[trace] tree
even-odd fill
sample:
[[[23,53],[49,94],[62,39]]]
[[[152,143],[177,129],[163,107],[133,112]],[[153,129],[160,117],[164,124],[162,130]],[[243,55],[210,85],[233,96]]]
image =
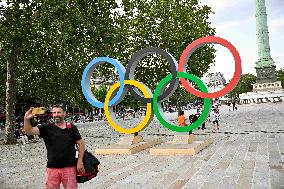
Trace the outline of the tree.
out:
[[[189,1],[178,0],[176,1],[169,1],[155,0],[151,1],[133,0],[122,0],[125,14],[123,16],[131,19],[125,19],[124,24],[131,31],[129,35],[130,43],[129,54],[123,62],[126,64],[132,55],[140,49],[148,47],[158,47],[172,54],[178,62],[178,60],[186,46],[198,38],[214,34],[215,31],[207,20],[210,13],[212,13],[210,7],[206,6],[200,6],[197,0]],[[169,63],[165,61],[165,58],[159,55],[149,55],[140,61],[135,71],[135,79],[144,83],[153,91],[157,85],[165,76],[171,72]],[[187,73],[192,73],[200,77],[206,72],[214,61],[214,54],[215,50],[209,45],[199,48],[191,55],[187,68]],[[179,87],[171,99],[171,101],[179,106],[190,96],[186,91],[182,91]]]
[[[4,141],[5,144],[12,144],[16,142],[16,138],[14,137],[15,117],[15,107],[17,87],[16,83],[17,69],[17,63],[22,51],[25,47],[30,29],[30,21],[31,13],[30,4],[26,1],[22,1],[18,0],[13,2],[7,1],[7,6],[1,6],[0,21],[1,41],[0,45],[1,51],[1,56],[0,58],[1,62],[6,62],[6,72],[7,70],[6,78],[7,76],[6,85],[6,125],[5,123],[6,129]]]
[[[82,108],[90,107],[82,93],[80,83],[84,67],[96,56],[109,56],[120,60],[124,65],[128,64],[131,55],[138,50],[150,46],[159,47],[169,52],[177,59],[187,45],[197,38],[215,34],[207,19],[212,10],[207,6],[199,6],[197,0],[187,2],[182,0],[172,1],[155,0],[151,1],[133,0],[123,0],[120,7],[124,10],[123,14],[117,10],[118,6],[115,0],[100,0],[96,1],[80,0],[51,0],[47,1],[33,0],[14,0],[1,8],[0,23],[0,33],[1,37],[0,46],[0,61],[7,63],[7,67],[0,66],[0,72],[7,72],[7,86],[0,85],[0,90],[5,88],[8,92],[6,101],[7,122],[7,138],[13,138],[14,108],[16,100],[20,101],[24,100],[33,103],[39,102],[45,104],[51,104],[64,102]],[[164,58],[159,56],[149,56],[142,60],[135,71],[135,79],[145,83],[153,90],[161,79],[170,73],[169,64],[165,62]],[[208,69],[214,58],[214,48],[207,46],[197,50],[191,57],[188,72],[201,76]],[[115,69],[111,66],[103,66],[98,68],[98,74],[110,75]]]
[[[181,108],[181,106],[186,105],[191,102],[195,101],[199,98],[187,92],[184,88],[185,87],[179,86],[177,90],[169,99],[171,103],[171,104],[175,105],[178,109],[179,111]]]
[[[107,87],[104,85],[102,85],[97,88],[93,88],[93,93],[97,100],[101,102],[104,102],[105,100],[105,99],[107,92]]]
[[[6,88],[5,84],[6,78],[7,69],[6,71],[6,66],[3,62],[3,64],[0,64],[0,82],[1,80],[0,85],[0,106],[1,108],[5,106],[5,102],[4,104],[5,98],[5,92]],[[1,113],[1,109],[0,111]]]
[[[239,81],[237,85],[229,94],[229,96],[234,97],[238,97],[239,95],[240,94],[248,92],[251,92],[253,89],[253,85],[256,81],[256,76],[255,76],[251,74],[242,74]]]
[[[124,16],[131,19],[125,19],[124,25],[130,30],[130,48],[126,50],[130,52],[130,55],[143,48],[151,46],[154,47],[159,47],[170,53],[178,60],[186,46],[192,42],[192,41],[204,36],[213,35],[215,31],[207,20],[211,11],[210,7],[206,6],[201,6],[198,4],[198,0],[187,1],[181,0],[172,1],[156,0],[151,1],[137,0],[123,0],[123,7],[125,12]],[[139,64],[135,72],[135,78],[140,81],[146,84],[152,91],[157,85],[166,75],[170,73],[170,66],[162,56],[151,56],[149,55]],[[215,55],[214,54],[215,51],[212,47],[206,46],[196,50],[190,58],[190,62],[187,68],[187,71],[200,77],[208,70],[209,65],[213,63]],[[125,56],[128,58],[124,63],[126,64],[130,57]]]
[[[63,99],[73,105],[87,106],[87,104],[81,91],[80,82],[83,70],[85,66],[93,57],[107,54],[115,40],[111,39],[110,34],[116,33],[113,25],[112,11],[116,6],[115,0],[101,1],[72,1],[64,0],[62,1],[54,0],[42,2],[38,1],[35,8],[35,19],[33,23],[33,38],[31,42],[32,47],[25,52],[26,61],[33,64],[22,70],[25,75],[23,84],[30,85],[28,93],[36,97],[40,97],[46,103],[57,103]]]
[[[64,1],[52,0],[43,2],[38,0],[32,1],[24,0],[12,1],[8,1],[6,6],[1,7],[0,27],[1,39],[0,47],[1,53],[0,58],[1,62],[7,62],[7,68],[1,67],[0,71],[7,70],[6,103],[7,122],[6,123],[6,143],[15,143],[13,135],[15,119],[15,114],[16,92],[22,91],[28,99],[34,102],[55,103],[62,102],[62,99],[74,105],[79,105],[83,107],[89,106],[85,100],[81,91],[80,82],[82,73],[85,65],[89,62],[91,57],[105,53],[110,51],[113,43],[118,40],[112,40],[112,34],[115,33],[113,23],[112,11],[116,8],[116,4],[114,0],[102,1]],[[1,84],[1,89],[5,88]]]
[[[142,103],[138,101],[131,95],[126,94],[124,98],[119,104],[119,106],[130,107],[135,109],[135,110],[139,108],[143,103]],[[93,88],[93,93],[97,100],[104,103],[106,95],[108,91],[106,86],[105,85],[101,85],[97,88]],[[95,109],[97,109],[96,107]]]

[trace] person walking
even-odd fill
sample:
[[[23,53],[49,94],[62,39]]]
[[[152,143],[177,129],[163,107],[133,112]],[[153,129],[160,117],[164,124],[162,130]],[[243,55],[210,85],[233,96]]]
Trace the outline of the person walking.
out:
[[[220,115],[218,107],[216,106],[213,110],[212,112],[212,116],[213,130],[217,130],[218,129],[219,131],[219,127]]]
[[[39,125],[41,126],[32,127],[30,120],[37,115],[32,114],[32,107],[25,113],[24,120],[24,127],[26,134],[31,135],[38,135],[44,139],[45,144],[47,151],[47,163],[45,175],[45,189],[59,189],[62,181],[64,189],[77,189],[76,171],[83,173],[85,172],[83,163],[83,159],[85,148],[85,143],[80,134],[76,126],[73,124],[71,128],[67,128],[67,124],[65,121],[66,113],[61,105],[57,105],[52,107],[52,115],[54,123],[50,123]],[[78,153],[79,153],[77,163],[76,160],[76,153],[75,144],[79,146]]]

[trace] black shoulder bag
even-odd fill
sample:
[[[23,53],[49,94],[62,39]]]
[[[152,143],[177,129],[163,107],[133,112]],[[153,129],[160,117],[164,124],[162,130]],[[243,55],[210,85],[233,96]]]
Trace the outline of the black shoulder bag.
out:
[[[90,180],[95,177],[96,177],[98,172],[99,172],[98,166],[100,163],[98,159],[91,153],[86,150],[85,150],[83,159],[83,163],[85,171],[85,173],[78,173],[77,171],[77,176],[76,176],[78,184],[79,183],[83,183]],[[72,124],[70,123],[68,123],[67,126],[68,129],[70,129],[72,128]],[[76,160],[78,160],[77,157]],[[78,150],[78,145],[77,148]]]

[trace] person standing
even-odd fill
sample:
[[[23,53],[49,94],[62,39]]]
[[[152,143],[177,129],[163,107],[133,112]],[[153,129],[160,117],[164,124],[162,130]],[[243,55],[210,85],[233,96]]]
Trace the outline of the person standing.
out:
[[[234,99],[232,103],[233,107],[233,111],[236,110],[237,110],[236,103],[236,101]]]
[[[231,103],[231,101],[228,101],[227,106],[228,104],[229,110],[230,111],[231,111],[230,107]]]
[[[187,126],[187,125],[185,121],[186,119],[184,115],[184,111],[180,110],[179,113],[178,118],[178,122],[179,126],[183,126],[181,127],[186,126]],[[189,135],[193,134],[192,133],[192,131],[189,131]]]
[[[18,142],[20,138],[20,129],[17,127],[14,133],[17,140]]]
[[[196,115],[198,119],[201,115],[203,110],[203,106],[199,105],[198,104],[197,110],[197,114]],[[206,122],[205,120],[202,124],[202,125],[201,129],[204,130],[206,129],[205,122]],[[197,128],[200,129],[200,127]]]
[[[77,189],[76,171],[83,173],[85,172],[83,163],[83,159],[85,148],[85,143],[80,134],[76,126],[73,124],[71,128],[67,128],[67,124],[65,121],[66,113],[62,106],[57,105],[52,107],[52,115],[54,123],[43,124],[36,127],[32,127],[30,120],[37,115],[32,114],[32,107],[25,113],[24,120],[24,127],[26,134],[31,135],[38,135],[44,139],[45,144],[47,151],[47,163],[45,175],[45,189],[59,189],[62,182],[65,189]],[[79,150],[78,160],[76,163],[76,153],[75,144],[78,144]]]
[[[213,130],[217,130],[218,129],[219,131],[219,127],[220,115],[218,107],[216,106],[213,110],[212,112],[212,116]]]

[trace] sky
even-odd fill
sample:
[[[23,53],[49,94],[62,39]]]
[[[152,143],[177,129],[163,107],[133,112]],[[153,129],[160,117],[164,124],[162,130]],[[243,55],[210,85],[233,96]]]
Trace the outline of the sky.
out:
[[[216,32],[215,36],[217,36],[225,39],[234,45],[239,52],[242,62],[242,74],[249,73],[256,75],[256,72],[254,66],[258,58],[257,51],[256,24],[255,13],[255,0],[200,0],[201,4],[210,6],[215,14],[211,14],[209,19],[212,27],[216,28]],[[284,49],[283,45],[284,39],[284,0],[266,0],[266,7],[267,19],[269,34],[270,50],[271,56],[276,65],[276,69],[284,68]],[[234,71],[234,60],[230,52],[224,47],[220,45],[214,45],[214,47],[217,51],[215,61],[216,61],[215,65],[210,68],[209,72],[221,72],[224,76],[227,82],[233,77]]]

